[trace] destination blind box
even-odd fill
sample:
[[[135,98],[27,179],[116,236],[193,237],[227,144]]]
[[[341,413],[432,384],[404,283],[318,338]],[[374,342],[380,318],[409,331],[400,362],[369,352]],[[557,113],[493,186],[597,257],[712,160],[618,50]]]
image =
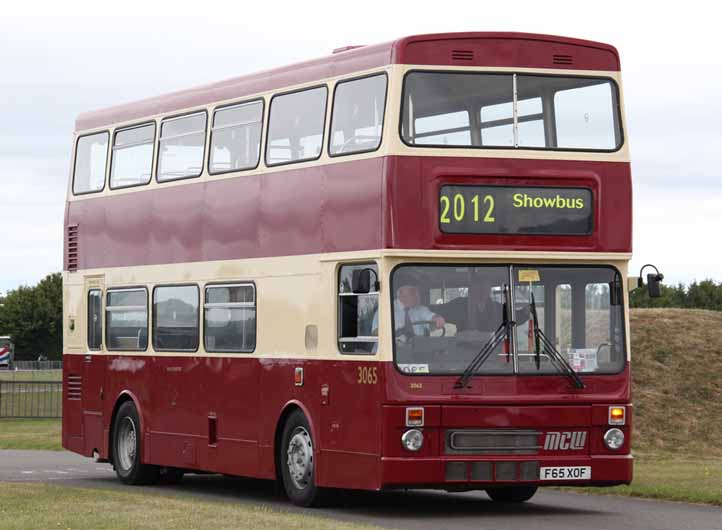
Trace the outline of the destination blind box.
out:
[[[440,190],[439,203],[439,225],[441,232],[452,234],[503,234],[526,235],[590,235],[594,229],[592,189],[576,187],[541,187],[454,185],[443,185]]]

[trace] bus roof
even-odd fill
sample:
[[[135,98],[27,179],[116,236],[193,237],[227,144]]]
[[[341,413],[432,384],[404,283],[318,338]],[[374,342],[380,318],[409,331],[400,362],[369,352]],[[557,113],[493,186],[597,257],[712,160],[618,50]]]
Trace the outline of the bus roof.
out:
[[[81,114],[76,121],[76,131],[82,131],[204,105],[323,79],[395,64],[517,67],[616,71],[620,69],[617,49],[607,44],[571,38],[538,34],[505,32],[468,32],[416,35],[377,45],[341,48],[338,53],[317,59],[229,79],[223,81]]]

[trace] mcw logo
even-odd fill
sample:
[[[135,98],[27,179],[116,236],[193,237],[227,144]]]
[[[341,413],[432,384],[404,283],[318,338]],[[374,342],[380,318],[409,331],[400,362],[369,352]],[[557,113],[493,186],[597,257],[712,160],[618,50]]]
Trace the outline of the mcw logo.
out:
[[[578,431],[576,432],[547,432],[544,444],[544,450],[549,451],[555,451],[559,450],[564,451],[582,450],[585,446],[587,434],[587,431]]]

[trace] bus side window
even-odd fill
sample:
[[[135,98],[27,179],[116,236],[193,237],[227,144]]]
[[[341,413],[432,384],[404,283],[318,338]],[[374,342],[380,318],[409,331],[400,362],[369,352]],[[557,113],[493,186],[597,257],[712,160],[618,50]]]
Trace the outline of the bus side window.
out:
[[[381,142],[386,92],[386,75],[382,74],[338,83],[335,88],[331,127],[331,142],[329,148],[329,155],[334,156],[377,150]]]
[[[146,351],[148,343],[148,291],[144,288],[121,288],[117,289],[109,289],[106,294],[106,345],[108,350],[135,351]]]
[[[153,292],[153,348],[157,351],[197,351],[199,343],[199,288],[195,285],[176,285],[174,286],[157,286]]]
[[[273,96],[270,107],[265,158],[266,165],[270,166],[316,159],[320,157],[322,149],[328,87],[324,86]]]
[[[204,319],[204,347],[207,352],[253,352],[256,347],[256,333],[257,319],[256,292],[255,285],[251,283],[235,283],[237,284],[214,285],[207,286],[205,290]]]
[[[87,310],[87,337],[88,349],[97,351],[101,349],[102,341],[102,295],[100,289],[92,289],[88,291]]]
[[[263,114],[263,100],[257,100],[218,109],[213,113],[213,122],[211,130],[211,143],[209,169],[209,174],[216,174],[254,168],[258,165],[260,154],[260,145]]]
[[[339,302],[338,335],[339,350],[345,354],[375,354],[377,350],[378,338],[378,291],[373,291],[366,293],[354,293],[352,287],[353,272],[356,270],[369,269],[373,270],[372,278],[378,278],[378,267],[374,264],[353,264],[340,267],[338,291]]]
[[[107,156],[108,152],[109,133],[106,131],[99,133],[80,137],[77,142],[76,148],[73,179],[73,193],[77,195],[81,194],[101,191],[104,187]]]

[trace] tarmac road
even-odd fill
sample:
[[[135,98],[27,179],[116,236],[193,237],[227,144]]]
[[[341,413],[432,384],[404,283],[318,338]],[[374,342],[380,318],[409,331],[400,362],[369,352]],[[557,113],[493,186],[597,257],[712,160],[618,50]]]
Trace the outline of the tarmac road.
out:
[[[574,529],[647,530],[722,530],[722,509],[708,506],[646,500],[612,496],[591,496],[541,489],[531,501],[521,505],[500,505],[492,503],[483,492],[456,494],[420,491],[377,493],[347,493],[340,495],[335,506],[311,511],[315,514],[339,520],[370,524],[384,527],[430,530],[452,529],[499,530],[509,529],[558,530]],[[132,488],[119,483],[109,464],[97,464],[90,460],[68,452],[0,450],[0,482],[45,482],[92,488]],[[272,508],[289,512],[301,511],[279,495],[272,482],[246,479],[230,480],[218,475],[187,475],[178,486],[137,487],[133,490],[158,493],[169,492],[229,502],[263,504]]]

